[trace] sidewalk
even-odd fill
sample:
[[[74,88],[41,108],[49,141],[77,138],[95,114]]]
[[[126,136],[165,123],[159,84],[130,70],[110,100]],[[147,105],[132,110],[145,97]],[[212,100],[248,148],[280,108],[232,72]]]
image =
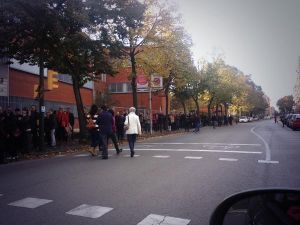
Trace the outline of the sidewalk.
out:
[[[60,155],[72,154],[86,152],[88,153],[87,149],[90,149],[89,140],[87,140],[87,143],[79,143],[79,139],[74,139],[70,141],[69,142],[58,145],[55,147],[46,147],[46,150],[43,152],[32,152],[28,153],[21,157],[20,157],[18,161],[27,160],[41,159],[54,157]],[[154,138],[166,136],[178,135],[179,134],[184,133],[184,130],[180,129],[182,130],[172,131],[155,132],[154,131],[152,135],[149,133],[144,133],[140,136],[138,136],[137,142],[142,142],[149,139]],[[126,146],[127,142],[124,138],[122,146]],[[110,142],[109,147],[113,147],[113,146]]]

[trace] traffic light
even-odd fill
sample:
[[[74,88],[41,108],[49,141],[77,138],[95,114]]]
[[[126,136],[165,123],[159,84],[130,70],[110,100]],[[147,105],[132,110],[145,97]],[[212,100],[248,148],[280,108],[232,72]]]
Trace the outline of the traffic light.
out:
[[[52,70],[48,70],[47,75],[48,79],[47,77],[48,85],[48,90],[52,90],[54,88],[58,88],[58,73]]]
[[[38,84],[34,84],[33,94],[33,98],[35,99],[39,98],[39,85]]]

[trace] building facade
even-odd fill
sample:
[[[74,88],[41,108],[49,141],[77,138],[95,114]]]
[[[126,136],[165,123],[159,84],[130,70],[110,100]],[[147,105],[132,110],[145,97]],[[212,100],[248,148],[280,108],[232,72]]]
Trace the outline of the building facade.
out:
[[[18,108],[22,109],[24,107],[30,108],[31,105],[38,106],[39,102],[34,99],[34,85],[39,84],[39,67],[26,64],[19,64],[15,62],[10,65],[1,64],[0,75],[0,106],[4,108],[9,107],[13,109]],[[60,107],[65,108],[69,107],[77,118],[77,111],[75,98],[73,90],[72,81],[70,76],[65,74],[58,74],[58,88],[45,92],[45,103],[46,111],[50,109],[56,110]],[[89,108],[93,101],[93,82],[88,82],[81,90],[81,95],[84,106]],[[47,69],[44,70],[44,82],[46,88],[47,82]],[[77,124],[75,124],[76,128]]]
[[[108,105],[115,109],[115,111],[126,111],[129,107],[133,106],[133,101],[131,83],[130,77],[131,71],[130,67],[120,69],[116,75],[112,76],[107,76],[100,81],[95,84],[95,92],[103,96],[99,98],[105,99]],[[139,111],[145,113],[149,113],[150,103],[152,106],[152,113],[165,113],[166,103],[166,99],[165,95],[162,91],[156,90],[151,91],[151,103],[150,102],[150,97],[149,88],[147,88],[142,90],[138,90],[137,96],[138,100],[138,107]],[[138,69],[137,75],[139,76],[141,75],[146,77],[146,76],[141,69]],[[103,87],[103,83],[107,84],[106,85],[104,90]]]

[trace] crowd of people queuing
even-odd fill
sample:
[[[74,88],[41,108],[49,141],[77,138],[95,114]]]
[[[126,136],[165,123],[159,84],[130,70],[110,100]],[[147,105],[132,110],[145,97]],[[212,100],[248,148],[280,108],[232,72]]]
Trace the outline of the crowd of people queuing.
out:
[[[173,131],[183,129],[188,132],[192,130],[192,131],[199,132],[201,127],[210,125],[214,127],[225,125],[225,126],[232,125],[234,121],[234,117],[232,115],[228,116],[224,116],[213,114],[210,119],[206,114],[200,114],[196,112],[191,112],[186,114],[181,112],[179,113],[173,113],[169,115],[165,115],[161,113],[157,113],[153,114],[152,118],[153,130],[162,132],[165,131]],[[141,113],[139,114],[143,132],[150,132],[150,119],[149,114],[145,115]],[[239,121],[235,119],[235,122]]]
[[[33,151],[37,151],[39,146],[39,113],[34,105],[29,108],[25,107],[21,109],[17,108],[13,110],[10,108],[4,109],[0,106],[0,162],[5,162],[8,160],[17,160],[22,155]],[[68,141],[68,139],[72,138],[75,119],[74,120],[74,115],[69,108],[64,109],[61,107],[57,110],[49,109],[45,114],[44,124],[45,140],[48,146],[54,148],[57,144],[61,144]]]
[[[11,108],[4,109],[0,108],[0,162],[10,159],[11,160],[16,159],[23,154],[38,150],[39,142],[39,113],[33,104],[30,108],[26,108],[12,110]],[[144,133],[149,133],[151,128],[149,113],[138,113],[130,107],[129,112],[115,111],[104,106],[100,108],[93,104],[90,109],[86,114],[87,122],[87,126],[92,126],[88,129],[90,135],[91,143],[91,147],[90,151],[92,155],[96,155],[96,147],[99,146],[99,150],[102,151],[103,158],[107,158],[107,147],[109,138],[114,145],[118,155],[122,150],[119,146],[122,144],[126,134],[128,141],[128,132],[125,128],[128,123],[126,119],[132,109],[139,119],[140,129],[133,131],[137,134]],[[152,114],[152,131],[157,132],[174,131],[179,130],[199,132],[201,127],[209,125],[214,127],[225,125],[232,125],[234,120],[233,116],[220,116],[213,114],[210,119],[206,114],[201,114],[194,112],[186,113],[172,113],[168,115],[158,112]],[[69,108],[63,108],[61,107],[57,110],[49,109],[45,114],[44,127],[45,125],[45,140],[47,145],[52,148],[63,143],[68,143],[68,140],[73,138],[74,122],[75,122],[74,115]],[[100,133],[100,129],[107,131],[105,135],[101,137]],[[129,142],[129,147],[133,146],[136,139],[134,136],[133,142]],[[100,119],[99,115],[102,115],[101,123],[99,123]],[[88,123],[91,118],[92,125]],[[134,155],[134,151],[132,148],[132,155]]]

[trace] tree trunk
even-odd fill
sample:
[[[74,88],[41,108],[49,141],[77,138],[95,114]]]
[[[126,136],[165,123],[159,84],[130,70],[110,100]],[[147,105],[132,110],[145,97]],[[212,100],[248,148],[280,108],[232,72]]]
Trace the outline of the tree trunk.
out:
[[[186,114],[186,110],[187,112],[186,107],[186,106],[184,101],[181,101],[182,107],[183,105],[184,113],[185,114]]]
[[[219,115],[219,106],[220,105],[216,104],[216,113],[218,117]]]
[[[198,115],[200,111],[200,107],[199,104],[198,99],[194,98],[193,99],[196,105],[197,113]]]
[[[222,117],[223,115],[223,108],[222,104],[220,104],[221,114]]]
[[[228,104],[224,103],[225,113],[226,116],[228,116]]]
[[[81,95],[80,91],[80,87],[79,82],[75,75],[72,75],[73,87],[74,94],[75,96],[76,104],[77,108],[79,125],[80,133],[80,140],[88,138],[87,137],[87,132],[88,134],[86,127],[86,123],[84,111]]]
[[[132,93],[133,99],[133,106],[137,109],[138,109],[138,105],[137,92],[137,86],[136,81],[137,77],[136,66],[135,54],[134,50],[130,52],[131,68],[132,69],[131,78]]]
[[[215,97],[212,97],[209,102],[208,107],[208,117],[210,121],[211,119],[211,108],[214,98]]]
[[[166,103],[166,109],[165,110],[167,116],[169,113],[169,88],[167,88],[165,89]]]

